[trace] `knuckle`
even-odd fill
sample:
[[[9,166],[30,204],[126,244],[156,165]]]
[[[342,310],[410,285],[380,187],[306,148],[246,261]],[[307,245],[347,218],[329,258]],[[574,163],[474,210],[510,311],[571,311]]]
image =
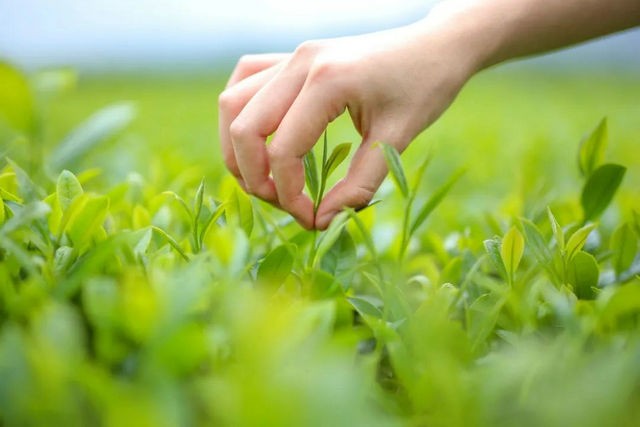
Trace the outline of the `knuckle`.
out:
[[[310,60],[317,55],[321,48],[321,42],[314,40],[310,40],[304,42],[298,46],[295,50],[293,54],[293,61],[306,61]]]
[[[235,91],[228,89],[222,92],[219,96],[218,101],[219,108],[220,110],[233,112],[241,108],[240,104],[240,100]]]
[[[271,144],[268,149],[268,156],[270,164],[277,164],[282,162],[286,157],[286,151],[281,148],[277,145]]]
[[[325,85],[329,83],[341,90],[348,90],[348,85],[345,80],[348,75],[353,73],[348,63],[338,60],[324,59],[318,58],[312,65],[308,75],[308,82],[311,84],[321,84]]]
[[[235,143],[240,142],[246,139],[246,138],[250,133],[250,129],[245,122],[235,119],[231,124],[229,128],[229,133],[233,142]]]

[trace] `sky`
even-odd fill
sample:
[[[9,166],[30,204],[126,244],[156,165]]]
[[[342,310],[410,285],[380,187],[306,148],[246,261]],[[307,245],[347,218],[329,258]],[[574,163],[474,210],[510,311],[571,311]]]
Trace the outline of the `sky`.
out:
[[[29,69],[68,65],[87,70],[123,70],[156,66],[171,68],[207,67],[230,61],[244,53],[293,49],[298,43],[311,38],[339,36],[383,29],[414,21],[426,15],[434,0],[134,0],[0,0],[0,56]],[[614,63],[622,66],[637,65],[640,69],[640,30],[634,31],[539,60],[539,64],[593,63]]]

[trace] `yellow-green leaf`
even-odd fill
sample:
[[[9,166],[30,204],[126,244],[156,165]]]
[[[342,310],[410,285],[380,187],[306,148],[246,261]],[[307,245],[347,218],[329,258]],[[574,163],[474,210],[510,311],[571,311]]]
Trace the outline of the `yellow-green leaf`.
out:
[[[500,253],[509,277],[512,282],[514,277],[514,276],[524,252],[524,238],[516,227],[512,227],[503,238],[501,246],[501,251]]]

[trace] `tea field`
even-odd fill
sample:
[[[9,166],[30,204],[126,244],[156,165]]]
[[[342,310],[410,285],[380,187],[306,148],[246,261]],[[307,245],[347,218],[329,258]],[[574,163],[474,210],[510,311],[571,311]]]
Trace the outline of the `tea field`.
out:
[[[596,70],[537,70],[508,66],[486,72],[472,80],[442,119],[419,137],[402,156],[381,143],[392,172],[369,208],[341,213],[325,233],[305,231],[286,215],[243,193],[223,167],[217,141],[217,95],[225,84],[224,74],[78,76],[72,70],[48,70],[26,75],[4,62],[0,71],[0,426],[201,426],[634,426],[640,416],[640,79],[631,72]],[[345,172],[346,142],[356,144],[359,138],[344,116],[332,124],[306,163],[309,192],[317,192],[324,179],[329,187]]]

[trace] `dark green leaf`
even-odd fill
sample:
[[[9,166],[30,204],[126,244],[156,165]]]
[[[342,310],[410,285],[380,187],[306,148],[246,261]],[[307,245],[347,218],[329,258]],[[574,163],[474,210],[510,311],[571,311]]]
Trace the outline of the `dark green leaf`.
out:
[[[582,175],[588,178],[600,164],[603,161],[608,138],[607,118],[606,117],[602,119],[594,130],[583,138],[580,144],[578,160],[579,168]]]
[[[638,238],[629,224],[626,223],[616,229],[611,238],[610,246],[613,253],[612,264],[617,276],[619,275],[630,267],[635,258],[638,246]]]
[[[582,191],[581,202],[584,214],[584,221],[591,221],[597,219],[607,207],[609,205],[622,181],[626,171],[625,167],[615,164],[606,164],[597,168],[589,177]]]
[[[292,253],[293,247],[290,245],[281,245],[272,250],[259,265],[257,272],[257,280],[262,283],[280,286],[292,270],[294,262],[294,257]]]
[[[568,276],[569,282],[573,285],[575,294],[581,299],[593,299],[595,296],[594,288],[598,286],[599,273],[599,269],[596,259],[590,254],[579,250],[572,258],[568,265]]]
[[[332,151],[326,162],[323,167],[322,174],[322,180],[325,181],[329,178],[332,173],[347,157],[350,151],[351,143],[343,143],[336,146]]]

